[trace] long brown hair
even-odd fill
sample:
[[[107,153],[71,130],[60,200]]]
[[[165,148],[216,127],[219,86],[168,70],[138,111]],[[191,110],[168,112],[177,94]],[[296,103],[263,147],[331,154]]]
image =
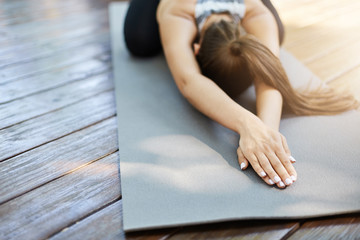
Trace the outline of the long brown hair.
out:
[[[233,98],[251,84],[251,79],[257,78],[266,84],[278,90],[282,95],[284,99],[284,103],[297,115],[331,115],[358,108],[360,103],[350,94],[346,92],[337,92],[333,88],[327,87],[319,88],[315,90],[300,92],[293,89],[279,59],[266,47],[253,37],[247,35],[241,36],[238,28],[235,23],[222,20],[212,24],[205,30],[197,59],[203,74],[211,79]]]

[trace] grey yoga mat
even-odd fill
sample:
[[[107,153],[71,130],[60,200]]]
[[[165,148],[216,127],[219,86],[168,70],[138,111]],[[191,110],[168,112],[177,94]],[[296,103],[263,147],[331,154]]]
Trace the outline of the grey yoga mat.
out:
[[[127,3],[114,3],[110,5],[114,75],[115,79],[120,159],[121,185],[122,189],[124,229],[130,231],[193,224],[243,219],[293,218],[320,216],[360,211],[360,166],[359,162],[360,150],[360,114],[354,111],[335,116],[296,117],[288,114],[283,116],[280,130],[286,137],[293,154],[297,161],[295,165],[298,175],[298,181],[284,190],[268,186],[249,168],[244,172],[240,170],[237,160],[236,152],[239,136],[207,118],[190,106],[177,90],[163,56],[159,56],[151,59],[137,59],[130,56],[124,46],[122,32],[123,19],[127,7]],[[291,55],[283,51],[281,57],[293,85],[298,88],[319,85],[320,81]],[[254,105],[254,90],[251,88],[239,98],[239,103],[251,109]]]

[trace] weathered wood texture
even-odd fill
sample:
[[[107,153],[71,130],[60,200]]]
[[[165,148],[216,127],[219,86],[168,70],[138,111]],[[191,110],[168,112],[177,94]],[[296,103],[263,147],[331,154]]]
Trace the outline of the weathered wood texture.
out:
[[[65,239],[84,240],[84,232],[87,232],[87,236],[91,236],[89,239],[128,239],[134,240],[141,239],[147,239],[151,240],[160,239],[165,239],[173,234],[178,229],[170,229],[151,231],[142,232],[138,233],[126,234],[122,231],[122,201],[120,200],[86,218],[67,228],[50,238],[50,240],[60,240]]]
[[[0,239],[42,239],[47,238],[107,207],[121,199],[118,159],[114,93],[111,69],[107,5],[109,1],[104,0],[98,1],[87,0],[77,1],[48,1],[21,0],[17,1],[0,1],[0,157]],[[85,239],[90,238],[86,229],[77,233]],[[116,231],[122,231],[121,225],[116,227]],[[103,235],[109,234],[104,230]],[[120,213],[117,217],[121,219]]]
[[[62,86],[45,91],[0,105],[0,129],[8,128],[8,127],[24,121],[30,119],[49,113],[74,104],[90,98],[113,89],[112,79],[110,75],[106,73],[104,74],[67,84]],[[84,112],[89,110],[85,108],[93,108],[89,105],[84,107]]]
[[[78,168],[82,167],[117,150],[116,119],[113,117],[99,123],[44,145],[0,163],[0,168],[2,172],[0,176],[1,187],[0,190],[0,203],[5,202],[15,197],[30,191],[53,180],[63,176]]]
[[[360,2],[355,0],[321,0],[317,1],[303,0],[290,0],[288,1],[272,1],[278,10],[285,24],[286,32],[286,37],[284,47],[302,61],[315,73],[322,79],[337,89],[350,90],[356,97],[360,99],[360,54],[360,40]]]
[[[360,239],[360,217],[349,217],[347,218],[336,218],[324,220],[306,222],[304,225],[289,238],[289,240],[300,240],[315,239],[319,240],[338,239],[343,239],[343,240],[347,239],[351,240]]]
[[[99,211],[67,228],[64,229],[60,232],[51,237],[50,240],[74,239],[79,240],[84,240],[84,232],[90,232],[88,235],[92,237],[89,239],[124,239],[125,235],[122,229],[122,207],[121,200],[119,200]]]
[[[53,111],[35,118],[19,123],[7,128],[0,130],[0,140],[3,146],[0,150],[0,161],[5,160],[11,157],[59,138],[115,115],[114,97],[112,91],[108,91],[93,97],[58,110]]]
[[[359,214],[349,217],[299,221],[246,221],[149,231],[125,234],[122,229],[122,211],[117,146],[116,118],[111,67],[111,55],[107,8],[108,0],[39,0],[0,0],[0,239],[169,239],[313,239],[356,239],[359,235]],[[360,3],[355,0],[290,0],[286,1],[273,1],[284,21],[287,31],[285,47],[302,61],[324,80],[339,89],[350,89],[360,100],[360,60],[358,54],[360,48],[359,19]]]
[[[108,156],[60,178],[1,205],[0,210],[1,221],[0,228],[0,239],[43,239],[61,230],[71,224],[114,201],[120,198],[120,189],[118,171],[118,153]]]
[[[36,75],[42,73],[73,65],[73,64],[81,62],[90,58],[94,58],[99,55],[106,53],[110,50],[108,37],[105,37],[101,42],[90,44],[78,48],[76,47],[66,52],[60,52],[49,57],[37,59],[19,65],[15,64],[1,70],[0,79],[0,84],[6,83],[12,81]]]
[[[91,59],[67,67],[56,69],[56,70],[27,78],[21,79],[2,84],[0,90],[0,97],[1,95],[0,103],[7,103],[16,100],[48,90],[62,86],[68,83],[86,79],[100,73],[107,72],[111,66],[108,61],[103,61],[95,59]],[[103,55],[103,57],[109,58],[109,55]],[[27,83],[31,82],[31,84]]]
[[[251,221],[247,222],[235,222],[225,223],[219,224],[207,225],[200,227],[188,227],[176,233],[168,239],[171,239],[227,239],[231,239],[233,238],[243,240],[248,240],[255,239],[264,240],[281,239],[286,236],[290,232],[295,231],[299,227],[299,223],[293,222],[278,224],[271,224],[263,222],[258,222]]]

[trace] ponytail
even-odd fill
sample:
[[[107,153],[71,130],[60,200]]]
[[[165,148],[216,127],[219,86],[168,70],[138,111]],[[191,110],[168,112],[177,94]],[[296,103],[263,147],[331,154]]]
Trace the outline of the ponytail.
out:
[[[253,38],[249,37],[244,37],[237,39],[237,45],[241,45],[241,53],[240,57],[244,58],[252,78],[258,78],[268,85],[278,90],[282,95],[285,101],[285,103],[295,114],[302,115],[330,115],[339,113],[357,108],[359,104],[351,94],[347,93],[337,94],[333,88],[327,87],[322,87],[312,91],[304,92],[299,92],[293,89],[284,70],[280,61],[270,50]]]
[[[215,82],[227,92],[229,89],[224,89],[221,85],[229,86],[233,82],[246,82],[247,87],[249,84],[249,79],[255,78],[276,89],[281,93],[284,99],[284,103],[297,115],[331,115],[358,108],[360,106],[358,101],[350,94],[346,92],[339,93],[327,86],[311,91],[300,92],[293,89],[279,59],[266,47],[251,36],[240,36],[238,31],[236,25],[225,21],[220,21],[219,23],[215,23],[206,30],[203,40],[204,39],[197,58],[203,73]],[[233,98],[237,89],[230,89]]]

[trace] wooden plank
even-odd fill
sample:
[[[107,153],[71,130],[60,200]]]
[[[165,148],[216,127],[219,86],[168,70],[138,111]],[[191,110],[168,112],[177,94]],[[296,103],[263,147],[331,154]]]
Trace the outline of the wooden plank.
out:
[[[360,63],[360,59],[356,54],[360,48],[359,42],[360,34],[355,30],[360,28],[360,18],[358,18],[360,10],[360,1],[349,0],[348,4],[344,4],[336,0],[331,4],[335,10],[343,11],[347,11],[347,14],[339,14],[330,17],[311,25],[304,27],[295,27],[290,24],[290,27],[295,31],[289,33],[285,43],[285,47],[304,63],[324,81],[330,81],[357,67]],[[304,17],[309,13],[305,11],[303,16],[299,15],[288,19],[284,19],[285,24],[289,19],[293,21],[301,22]],[[318,11],[322,11],[322,9],[313,5],[308,5]],[[338,7],[334,7],[337,3]],[[299,8],[301,3],[299,2]]]
[[[337,2],[337,6],[332,7],[337,14],[337,16],[330,16],[324,21],[302,29],[296,29],[293,25],[288,23],[288,19],[284,20],[286,26],[290,26],[290,28],[296,32],[293,35],[291,32],[287,34],[288,36],[285,43],[286,48],[300,60],[305,63],[316,60],[323,56],[324,56],[333,51],[344,47],[355,42],[359,39],[360,33],[355,30],[360,28],[360,22],[356,16],[359,15],[360,9],[360,2],[358,1],[351,0],[353,4],[345,4]],[[302,22],[304,18],[308,19],[309,12],[305,12],[303,16],[299,16],[293,21]],[[339,14],[344,7],[347,12],[346,14]],[[317,9],[323,12],[327,12],[323,10]],[[301,41],[298,40],[300,36]]]
[[[81,38],[73,39],[70,42],[67,38],[62,41],[53,42],[49,47],[49,45],[45,47],[40,48],[36,48],[24,49],[20,51],[15,51],[9,52],[5,54],[0,55],[0,69],[3,69],[12,65],[30,62],[41,58],[45,58],[53,56],[60,54],[65,51],[73,51],[74,49],[95,43],[100,43],[104,42],[104,39],[108,40],[108,35],[109,33],[108,28],[100,28],[97,32],[93,32],[89,35],[82,36]]]
[[[320,0],[315,3],[311,0],[289,0],[281,2],[275,1],[274,0],[273,4],[277,9],[278,11],[283,12],[285,12],[282,14],[285,14],[292,15],[288,12],[293,10],[294,14],[298,12],[300,7],[304,8],[302,9],[312,8],[316,3],[316,6],[322,5],[338,1],[339,0]],[[300,14],[302,13],[297,13]]]
[[[345,15],[354,10],[355,9],[359,9],[360,5],[359,1],[353,0],[345,0],[341,1],[335,0],[307,1],[301,0],[296,2],[292,2],[286,6],[286,1],[282,2],[274,1],[273,4],[279,8],[280,15],[286,26],[287,25],[291,25],[291,30],[293,30],[288,33],[290,34],[298,29],[318,24],[331,19],[336,18],[341,15]]]
[[[0,26],[6,26],[25,23],[29,21],[36,21],[44,19],[50,20],[67,16],[71,14],[79,14],[85,12],[89,12],[95,9],[102,8],[106,8],[109,1],[97,1],[93,2],[87,1],[56,2],[52,1],[50,2],[46,2],[46,4],[39,4],[34,2],[31,4],[28,3],[29,8],[21,8],[14,11],[5,11],[0,14]],[[51,12],[51,14],[47,13]]]
[[[313,1],[311,0],[286,0],[288,1],[284,1],[278,2],[280,1],[275,1],[272,3],[276,8],[282,15],[285,14],[290,11],[293,11],[299,8],[300,6],[305,7],[308,5],[313,3]]]
[[[35,95],[32,95],[24,98],[0,105],[0,130],[24,121],[73,104],[101,93],[113,89],[113,83],[111,73],[105,73],[98,76],[74,82],[46,91],[41,92]]]
[[[53,236],[48,239],[51,240],[56,240],[69,239],[73,240],[94,239],[125,239],[125,238],[130,240],[143,239],[153,240],[158,239],[165,239],[169,236],[178,229],[169,229],[152,231],[148,231],[129,234],[125,234],[122,228],[123,227],[122,216],[122,201],[120,200],[80,221],[75,224],[64,229],[60,232]]]
[[[264,240],[281,239],[291,232],[296,230],[300,225],[296,222],[271,223],[262,221],[241,221],[237,222],[233,222],[200,226],[187,227],[167,239],[235,239],[248,240],[253,239]]]
[[[108,22],[106,12],[102,12],[102,16],[99,16],[99,20],[94,23],[94,21],[85,22],[84,24],[77,27],[73,27],[69,29],[51,34],[46,34],[47,32],[44,33],[41,38],[38,38],[26,41],[20,41],[16,42],[12,41],[9,45],[3,45],[0,49],[0,55],[10,53],[16,51],[26,51],[27,49],[38,48],[48,48],[53,46],[54,42],[61,41],[71,41],[74,39],[84,36],[92,34],[94,32],[98,31],[99,28],[108,28]]]
[[[109,91],[72,105],[29,120],[15,125],[0,131],[0,145],[2,146],[0,149],[0,161],[4,160],[36,147],[64,136],[115,115],[115,101],[113,91]]]
[[[0,178],[0,205],[9,200],[47,183],[68,173],[75,169],[82,167],[97,159],[114,152],[118,150],[117,139],[117,126],[115,116],[109,119],[54,141],[12,158],[6,161],[0,162],[0,167],[1,171]]]
[[[60,19],[32,21],[25,23],[8,27],[2,27],[1,30],[0,46],[6,47],[15,43],[20,43],[25,40],[33,41],[40,37],[45,37],[55,35],[60,35],[68,29],[71,29],[83,27],[87,25],[96,23],[101,17],[107,16],[107,9],[101,9],[97,10],[93,10],[90,14],[86,12],[72,16],[68,16]]]
[[[16,12],[16,10],[20,10],[26,8],[24,9],[29,9],[30,6],[34,5],[34,2],[38,2],[37,3],[40,1],[28,0],[19,0],[7,1],[2,0],[1,3],[2,8],[4,12]],[[38,4],[40,5],[39,8],[43,8],[45,6]],[[62,2],[67,2],[70,0],[66,0]],[[36,6],[37,5],[33,6],[36,7]]]
[[[6,103],[12,101],[29,96],[34,94],[52,89],[69,83],[86,79],[98,74],[109,71],[111,67],[111,63],[109,62],[110,56],[109,54],[105,54],[101,56],[101,60],[92,59],[88,60],[69,66],[62,68],[57,69],[53,71],[44,73],[26,78],[12,81],[1,85],[0,90],[0,104]]]
[[[27,77],[61,68],[90,59],[94,58],[96,56],[108,53],[110,49],[109,40],[108,36],[104,36],[102,42],[98,42],[93,44],[89,44],[85,46],[77,48],[70,52],[64,52],[55,56],[40,59],[19,65],[12,66],[5,69],[1,70],[0,75],[0,84]]]
[[[18,33],[23,36],[30,34],[38,33],[42,32],[42,33],[46,32],[46,28],[50,25],[54,25],[55,28],[61,27],[60,28],[66,27],[64,26],[70,23],[67,22],[78,23],[83,23],[92,19],[99,14],[102,14],[107,11],[106,7],[100,7],[95,10],[90,11],[88,3],[87,5],[86,3],[88,10],[78,14],[70,15],[64,15],[62,18],[46,19],[51,13],[46,11],[42,15],[43,19],[35,19],[19,24],[8,26],[3,26],[2,29],[3,32]],[[37,16],[25,10],[30,10],[25,7],[23,17],[28,16]],[[32,33],[28,30],[25,29],[28,27],[34,27],[34,32]],[[15,13],[16,17],[21,17],[18,14],[19,10],[17,9]],[[21,30],[26,30],[22,33]],[[37,23],[39,26],[35,27]]]
[[[44,239],[94,212],[99,209],[120,198],[120,181],[118,171],[118,153],[109,156],[84,167],[72,173],[45,185],[0,206],[0,214],[1,218],[0,231],[0,239],[25,239],[29,240],[36,239]]]
[[[302,240],[313,239],[321,240],[334,239],[344,239],[342,240],[349,239],[360,239],[360,217],[348,217],[346,218],[336,218],[324,220],[312,221],[307,222],[302,225],[300,229],[299,229],[292,235],[287,239],[292,240],[299,240],[304,239]]]
[[[341,36],[337,37],[323,35],[319,35],[308,41],[304,41],[303,43],[298,43],[300,44],[286,49],[297,57],[301,62],[306,64],[312,62],[316,61],[325,56],[335,51],[343,48],[349,45],[356,43],[360,37],[360,32],[358,33],[350,33],[338,34]]]
[[[22,8],[24,3],[23,1],[7,1],[1,0],[2,9],[4,9],[4,11],[9,11],[7,10],[18,8]]]
[[[359,13],[359,8],[351,9],[349,13],[336,16],[338,17],[328,19],[320,23],[310,25],[306,27],[300,28],[294,27],[287,23],[285,18],[284,21],[286,29],[286,37],[284,45],[287,49],[298,45],[304,42],[310,41],[318,36],[327,36],[330,38],[336,38],[340,34],[348,32],[352,32],[360,26],[360,18],[358,17]],[[302,21],[299,18],[298,21]]]
[[[41,4],[37,4],[33,1],[30,0],[25,3],[24,2],[18,7],[14,7],[14,5],[11,7],[2,6],[2,10],[0,13],[0,22],[1,20],[0,26],[5,26],[15,24],[19,21],[20,23],[25,22],[37,20],[40,17],[46,17],[51,18],[56,17],[58,12],[61,12],[65,10],[70,10],[70,12],[72,8],[78,9],[82,2],[84,5],[84,1],[72,3],[67,1],[60,2],[54,1],[50,3]],[[45,14],[50,12],[53,14]]]
[[[326,82],[333,80],[338,77],[355,68],[360,65],[360,57],[358,53],[360,52],[360,42],[357,41],[352,44],[345,46],[319,58],[315,61],[306,64],[316,75]]]
[[[360,66],[334,80],[328,84],[336,89],[339,89],[340,91],[345,90],[350,91],[360,102]]]
[[[123,230],[122,211],[122,201],[120,200],[103,209],[80,221],[75,224],[64,229],[57,234],[49,238],[49,240],[57,240],[70,239],[74,240],[76,239],[80,240],[89,239],[125,239],[125,234]]]

